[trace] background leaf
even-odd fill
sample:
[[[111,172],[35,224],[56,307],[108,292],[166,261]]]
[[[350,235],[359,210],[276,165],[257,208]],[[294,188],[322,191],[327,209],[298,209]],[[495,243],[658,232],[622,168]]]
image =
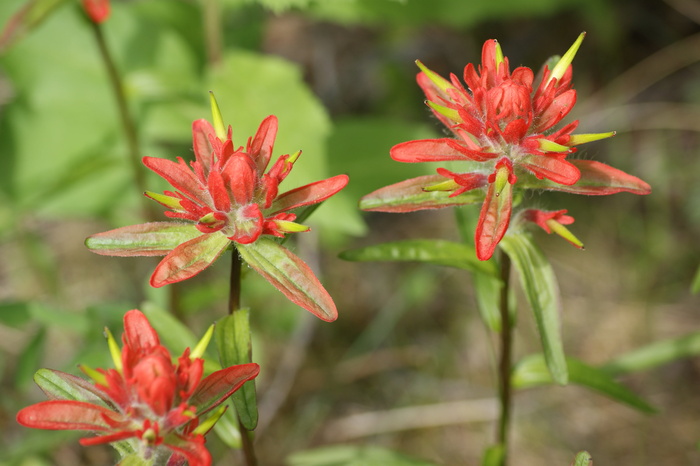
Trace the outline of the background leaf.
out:
[[[627,388],[617,382],[609,375],[603,371],[568,356],[566,360],[571,383],[584,386],[601,393],[617,401],[628,405],[638,410],[649,414],[656,412],[655,408]],[[512,375],[513,386],[520,389],[543,385],[551,384],[553,379],[545,364],[545,359],[539,354],[526,357],[517,364]]]
[[[347,446],[341,445],[315,449],[294,453],[287,460],[288,466],[432,466],[433,463],[417,460],[390,450],[378,447],[368,446]]]

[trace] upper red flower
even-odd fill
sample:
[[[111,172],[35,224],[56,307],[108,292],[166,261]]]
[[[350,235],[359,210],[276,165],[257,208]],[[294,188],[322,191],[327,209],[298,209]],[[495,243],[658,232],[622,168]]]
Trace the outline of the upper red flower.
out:
[[[364,210],[401,212],[463,204],[484,200],[475,235],[477,256],[482,260],[490,258],[509,225],[512,212],[513,191],[515,187],[557,190],[587,194],[610,194],[622,191],[644,194],[651,192],[649,186],[641,180],[611,167],[593,161],[567,160],[567,156],[576,151],[575,145],[611,136],[615,133],[573,135],[578,120],[557,128],[576,103],[576,92],[572,87],[572,60],[583,39],[583,33],[574,44],[552,69],[545,67],[540,82],[534,86],[534,75],[531,69],[520,66],[511,72],[508,61],[495,40],[485,41],[482,52],[482,63],[477,70],[471,63],[465,67],[463,78],[468,87],[464,87],[454,74],[447,81],[418,62],[421,71],[416,79],[425,93],[432,111],[454,134],[454,138],[429,139],[404,142],[393,147],[389,153],[394,160],[405,162],[461,161],[469,163],[470,172],[458,173],[442,168],[437,169],[438,176],[420,177],[383,188],[364,197],[360,204]]]
[[[224,401],[247,381],[256,377],[259,371],[258,364],[242,364],[217,371],[203,379],[203,359],[190,356],[189,347],[174,365],[169,351],[161,345],[158,335],[140,311],[131,309],[124,317],[123,347],[120,354],[114,354],[116,369],[82,369],[95,381],[94,385],[74,376],[51,370],[53,377],[70,388],[57,392],[45,391],[50,399],[22,409],[17,416],[18,422],[26,427],[57,430],[87,430],[96,432],[98,436],[84,438],[79,441],[84,446],[129,440],[133,450],[145,460],[156,456],[163,450],[169,450],[170,464],[181,464],[186,460],[190,466],[210,466],[212,459],[204,444],[204,434],[212,427],[208,421],[205,432],[197,428],[203,416]],[[69,393],[81,394],[83,399],[65,396]]]
[[[322,202],[341,190],[348,182],[348,175],[338,175],[279,194],[279,186],[289,173],[302,152],[281,156],[267,172],[278,127],[276,116],[267,117],[245,147],[234,148],[231,127],[224,128],[218,106],[212,96],[214,126],[204,119],[193,122],[193,143],[195,159],[188,165],[181,157],[176,161],[145,156],[142,163],[169,182],[175,190],[162,193],[146,192],[147,196],[170,209],[165,215],[180,222],[157,222],[129,226],[93,235],[87,239],[86,245],[97,254],[121,256],[150,255],[165,255],[151,276],[150,285],[158,287],[187,279],[208,268],[232,243],[245,261],[285,294],[289,299],[325,320],[334,320],[337,316],[335,305],[312,271],[303,261],[274,241],[266,240],[263,235],[282,237],[287,233],[308,231],[308,227],[294,222],[296,215],[291,210]]]
[[[110,0],[81,0],[85,11],[92,21],[99,24],[105,21],[109,17],[110,13]]]

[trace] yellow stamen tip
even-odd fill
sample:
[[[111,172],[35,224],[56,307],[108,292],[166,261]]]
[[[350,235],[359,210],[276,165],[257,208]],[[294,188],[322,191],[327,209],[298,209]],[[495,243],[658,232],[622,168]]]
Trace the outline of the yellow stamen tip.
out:
[[[215,97],[212,91],[210,91],[210,102],[212,114],[213,124],[217,136],[223,143],[227,138],[227,134],[222,115],[219,107]]]
[[[454,89],[454,85],[436,73],[426,67],[420,60],[416,60],[415,63],[420,69],[440,90],[444,92],[450,89]]]
[[[121,350],[114,337],[108,328],[105,327],[104,334],[107,340],[109,350],[115,366],[116,370],[121,373],[123,369],[122,360],[122,355]]]
[[[564,74],[573,60],[586,34],[585,32],[582,32],[574,43],[560,59],[556,65],[554,66],[547,82],[547,85],[551,80],[555,79],[559,80]]]
[[[211,325],[197,344],[194,348],[189,357],[192,359],[202,358],[205,352],[207,347],[210,342],[214,332],[214,325]]]

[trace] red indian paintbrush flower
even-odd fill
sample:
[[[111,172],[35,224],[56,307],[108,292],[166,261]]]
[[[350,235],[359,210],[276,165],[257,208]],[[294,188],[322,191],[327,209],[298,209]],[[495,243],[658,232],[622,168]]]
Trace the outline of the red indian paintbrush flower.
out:
[[[96,432],[97,436],[82,438],[79,443],[84,446],[118,442],[120,452],[145,459],[159,460],[158,464],[181,465],[187,461],[190,466],[210,466],[212,459],[204,444],[204,437],[224,411],[219,411],[204,421],[202,417],[223,402],[245,383],[259,375],[258,364],[245,364],[228,367],[203,378],[203,361],[200,357],[211,337],[213,326],[191,354],[188,347],[174,365],[168,350],[160,344],[159,337],[144,315],[139,310],[131,310],[124,315],[123,347],[121,351],[111,334],[107,330],[108,341],[116,368],[106,370],[80,367],[94,382],[58,371],[40,370],[34,378],[50,399],[22,409],[17,415],[17,421],[25,427],[55,430],[83,430]]]
[[[508,61],[496,40],[485,41],[482,52],[482,63],[477,70],[471,63],[464,68],[465,88],[454,74],[447,81],[417,61],[420,70],[417,79],[435,116],[452,131],[455,137],[409,141],[394,146],[390,152],[392,159],[403,162],[465,162],[468,172],[453,172],[444,168],[437,168],[437,174],[415,178],[382,188],[364,197],[360,205],[365,211],[404,212],[473,203],[484,200],[475,234],[477,257],[482,260],[489,259],[508,228],[512,214],[514,189],[540,189],[564,191],[578,194],[605,195],[625,191],[637,194],[651,193],[649,185],[637,178],[602,163],[586,160],[566,160],[568,156],[576,151],[576,145],[613,136],[614,132],[594,134],[572,134],[578,125],[578,120],[558,127],[576,103],[576,92],[572,87],[572,61],[585,35],[581,34],[573,45],[550,70],[546,65],[538,84],[534,85],[535,76],[530,68],[519,67],[511,72]]]
[[[165,214],[178,222],[156,222],[124,227],[91,236],[85,241],[88,248],[99,254],[116,256],[165,255],[150,279],[151,286],[158,287],[187,279],[208,268],[232,243],[245,261],[293,301],[324,320],[331,321],[337,319],[337,312],[332,300],[308,266],[288,250],[263,235],[282,237],[287,233],[308,231],[308,227],[295,222],[296,216],[291,210],[319,203],[340,191],[348,182],[347,175],[339,175],[279,194],[279,185],[289,173],[301,152],[281,156],[267,172],[278,127],[277,117],[269,116],[261,124],[255,136],[249,139],[245,147],[234,148],[231,126],[226,131],[218,107],[212,95],[213,125],[203,119],[193,122],[193,141],[195,160],[189,165],[179,157],[178,162],[145,156],[142,163],[169,182],[175,190],[162,193],[146,192],[146,196],[169,208]]]
[[[101,23],[105,21],[109,18],[110,12],[110,0],[81,0],[85,11],[91,20],[96,23]]]

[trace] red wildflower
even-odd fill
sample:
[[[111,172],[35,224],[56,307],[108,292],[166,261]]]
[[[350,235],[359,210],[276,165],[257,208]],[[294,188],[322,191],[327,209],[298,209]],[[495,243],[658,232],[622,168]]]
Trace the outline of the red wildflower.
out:
[[[182,464],[186,460],[190,466],[210,466],[212,459],[204,444],[204,435],[212,426],[212,418],[198,428],[203,416],[224,401],[247,381],[257,377],[259,370],[258,364],[246,364],[229,367],[215,372],[203,379],[203,359],[190,355],[189,347],[174,365],[169,351],[161,345],[158,335],[140,311],[131,309],[124,317],[123,348],[120,353],[116,343],[108,332],[116,368],[106,370],[81,367],[93,380],[92,384],[80,378],[57,371],[50,371],[50,377],[59,382],[49,387],[60,387],[54,390],[41,386],[50,399],[22,409],[17,415],[17,421],[25,427],[55,430],[85,430],[97,432],[97,436],[80,439],[80,443],[85,446],[124,441],[142,458],[170,457],[168,464]]]
[[[278,125],[276,116],[269,116],[261,124],[255,136],[249,139],[245,147],[234,148],[231,127],[225,130],[216,102],[212,99],[215,127],[204,119],[193,122],[193,141],[195,160],[188,165],[181,157],[176,161],[144,156],[143,163],[170,183],[174,189],[163,194],[145,192],[147,196],[172,210],[165,213],[169,218],[194,222],[190,225],[179,222],[157,222],[124,227],[90,236],[85,245],[98,254],[120,256],[151,255],[165,255],[151,277],[151,286],[158,287],[188,279],[211,265],[232,243],[244,259],[290,299],[325,320],[334,320],[337,316],[335,306],[308,266],[289,251],[273,241],[263,239],[262,235],[282,237],[287,233],[308,231],[308,227],[294,222],[296,215],[290,210],[322,202],[342,189],[348,182],[347,175],[339,175],[279,194],[279,185],[286,177],[301,154],[283,155],[265,172],[270,161]]]
[[[594,195],[604,195],[624,191],[648,195],[651,187],[640,179],[598,162],[579,160],[567,160],[567,156],[576,151],[575,145],[613,136],[614,132],[597,134],[572,134],[579,122],[575,121],[556,129],[558,125],[572,109],[576,101],[576,92],[572,87],[572,71],[571,62],[583,39],[582,33],[574,44],[551,70],[545,66],[540,82],[534,86],[534,73],[529,68],[519,67],[511,72],[508,60],[495,40],[485,41],[482,52],[482,63],[478,69],[470,63],[464,69],[465,88],[454,74],[447,81],[418,62],[421,71],[416,78],[427,97],[427,103],[439,120],[453,132],[454,138],[429,139],[404,142],[393,147],[389,153],[394,160],[411,163],[455,161],[468,162],[472,172],[457,173],[441,168],[437,170],[439,176],[424,176],[385,187],[364,197],[360,204],[364,210],[402,212],[472,203],[484,200],[475,234],[476,250],[479,260],[489,259],[508,228],[513,208],[514,189],[547,189]]]
[[[81,0],[85,11],[89,17],[92,21],[99,24],[103,22],[109,17],[110,13],[110,0]]]

